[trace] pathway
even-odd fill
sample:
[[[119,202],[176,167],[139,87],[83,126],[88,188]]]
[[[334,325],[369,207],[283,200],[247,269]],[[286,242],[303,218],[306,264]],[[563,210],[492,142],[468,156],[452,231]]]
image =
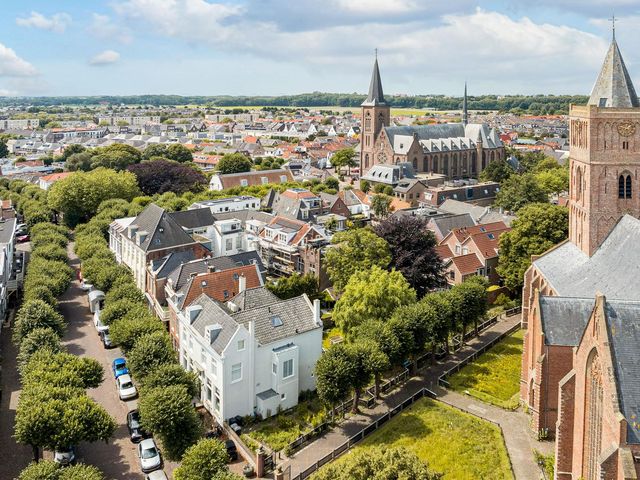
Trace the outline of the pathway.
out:
[[[474,352],[478,350],[520,322],[520,315],[505,319],[492,326],[467,343],[465,347],[437,364],[422,371],[421,375],[411,379],[400,388],[385,397],[372,409],[357,415],[350,416],[347,420],[295,454],[293,458],[287,460],[282,466],[291,465],[291,476],[296,476],[345,442],[352,436],[421,389],[426,387],[443,395],[440,400],[499,424],[503,429],[506,444],[517,480],[537,480],[540,471],[536,464],[532,453],[534,448],[544,451],[549,450],[551,443],[538,443],[528,429],[526,415],[521,412],[511,412],[438,388],[437,383],[438,377]]]

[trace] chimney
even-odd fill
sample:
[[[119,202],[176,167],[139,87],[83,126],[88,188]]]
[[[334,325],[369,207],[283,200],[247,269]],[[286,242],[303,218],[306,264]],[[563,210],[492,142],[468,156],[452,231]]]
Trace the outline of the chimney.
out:
[[[241,274],[238,279],[239,285],[238,289],[238,293],[241,293],[245,291],[246,289],[246,277],[243,275],[245,274]]]
[[[211,263],[207,263],[207,271],[210,273],[215,272],[215,266]]]
[[[190,324],[194,322],[198,315],[202,310],[202,306],[198,305],[191,305],[186,308],[185,312]]]
[[[323,325],[321,318],[321,314],[320,301],[319,299],[315,299],[313,302],[313,311],[314,323],[319,326]]]

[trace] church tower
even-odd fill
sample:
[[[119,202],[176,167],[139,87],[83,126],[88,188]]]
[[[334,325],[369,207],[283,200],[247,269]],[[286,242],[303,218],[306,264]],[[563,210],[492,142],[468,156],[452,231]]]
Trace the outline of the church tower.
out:
[[[627,213],[640,218],[640,103],[616,41],[614,28],[612,41],[600,73],[592,90],[587,106],[570,106],[570,164],[569,239],[590,257],[595,252],[621,217]]]
[[[376,163],[374,146],[377,138],[382,128],[390,125],[390,106],[385,102],[376,52],[376,54],[368,95],[366,99],[361,105],[362,109],[361,137],[360,146],[361,151],[360,166],[360,173],[361,177],[367,171]]]

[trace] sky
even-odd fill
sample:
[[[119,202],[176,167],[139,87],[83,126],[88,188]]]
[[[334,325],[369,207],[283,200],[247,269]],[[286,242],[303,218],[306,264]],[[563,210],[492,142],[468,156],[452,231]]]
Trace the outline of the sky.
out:
[[[640,26],[640,0],[448,0],[12,0],[1,0],[0,33],[0,95],[23,96],[172,94],[187,95],[276,95],[314,92],[366,93],[376,47],[386,94],[433,94],[460,95],[467,80],[470,94],[589,94],[611,39],[612,13],[616,15],[616,37],[632,78],[640,81],[640,50],[636,48]]]

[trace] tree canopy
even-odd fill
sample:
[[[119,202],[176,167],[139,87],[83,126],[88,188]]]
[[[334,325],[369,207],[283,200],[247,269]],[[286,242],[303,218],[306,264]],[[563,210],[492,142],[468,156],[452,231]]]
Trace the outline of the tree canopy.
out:
[[[253,163],[248,157],[240,153],[235,153],[231,154],[226,154],[217,162],[216,169],[222,174],[230,174],[234,173],[247,172],[251,170]]]
[[[336,291],[342,291],[353,274],[358,271],[370,269],[372,266],[387,267],[391,259],[388,245],[385,240],[376,235],[370,228],[356,228],[335,234],[332,239],[332,247],[327,250],[325,257],[325,267]]]
[[[104,480],[105,478],[101,471],[97,468],[91,465],[78,464],[63,467],[58,463],[52,460],[40,460],[42,461],[30,463],[20,474],[17,480]]]
[[[197,192],[201,191],[207,186],[207,179],[203,174],[190,166],[160,158],[128,166],[128,171],[134,173],[141,191],[146,195],[150,195],[161,194],[170,191],[180,195],[188,191]]]
[[[188,448],[184,454],[180,465],[174,472],[174,480],[211,480],[218,474],[227,470],[228,455],[225,447],[223,443],[216,439],[201,439],[195,444]]]
[[[279,298],[284,300],[299,296],[306,293],[310,297],[315,297],[318,293],[318,282],[315,276],[310,273],[302,275],[295,273],[287,277],[281,277],[274,283],[267,284],[266,287]]]
[[[543,203],[548,202],[548,196],[538,182],[533,174],[528,173],[521,175],[512,175],[503,182],[495,200],[495,205],[510,211],[516,212],[526,205],[533,203]]]
[[[568,212],[566,208],[546,203],[536,203],[527,206],[518,211],[518,218],[512,222],[512,230],[500,236],[500,255],[497,270],[508,288],[517,289],[523,285],[525,272],[531,263],[531,256],[541,254],[553,246],[567,238],[568,234]]]

